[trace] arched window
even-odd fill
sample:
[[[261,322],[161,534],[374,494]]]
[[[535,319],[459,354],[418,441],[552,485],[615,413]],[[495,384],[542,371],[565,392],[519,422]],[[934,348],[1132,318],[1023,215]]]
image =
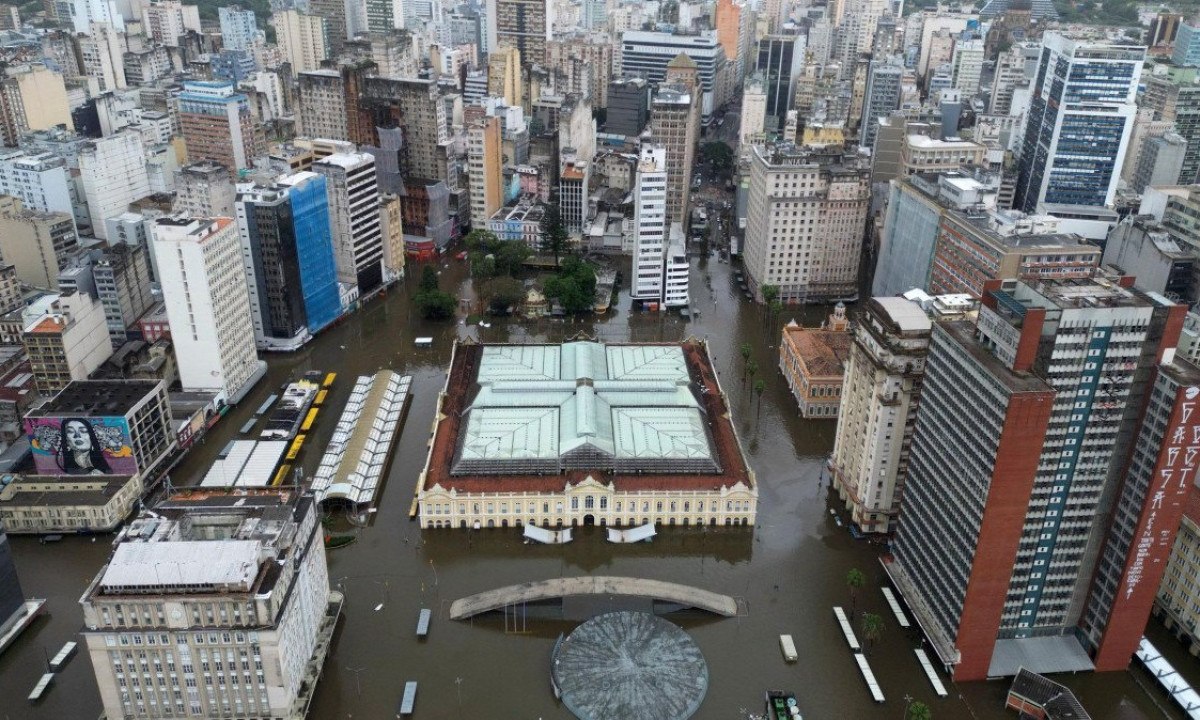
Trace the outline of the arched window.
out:
[[[601,510],[608,510],[608,498],[605,496],[601,496],[599,506]]]
[[[594,509],[595,505],[595,501],[594,496],[589,495],[585,497],[584,506],[586,510],[590,510]]]

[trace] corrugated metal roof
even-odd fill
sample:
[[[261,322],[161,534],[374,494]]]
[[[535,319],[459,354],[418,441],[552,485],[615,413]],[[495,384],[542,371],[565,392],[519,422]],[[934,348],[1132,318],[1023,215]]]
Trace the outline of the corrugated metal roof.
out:
[[[237,587],[248,590],[258,573],[261,542],[257,540],[217,540],[211,541],[129,542],[119,543],[101,581],[101,587],[110,591],[125,589],[171,586],[204,587]]]

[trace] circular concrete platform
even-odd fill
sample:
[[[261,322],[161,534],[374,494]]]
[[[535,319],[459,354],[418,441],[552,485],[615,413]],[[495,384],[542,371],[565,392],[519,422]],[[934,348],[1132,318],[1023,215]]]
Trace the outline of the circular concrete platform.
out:
[[[708,681],[707,665],[699,648],[686,632],[674,624],[648,613],[621,611],[597,616],[579,626],[556,647],[552,661],[553,680],[565,705],[579,720],[685,720],[695,713],[704,699]]]

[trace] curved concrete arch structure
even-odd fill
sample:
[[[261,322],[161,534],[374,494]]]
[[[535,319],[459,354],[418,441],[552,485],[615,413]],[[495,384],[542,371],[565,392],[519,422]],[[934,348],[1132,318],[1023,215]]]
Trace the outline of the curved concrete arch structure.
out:
[[[450,618],[456,620],[463,619],[516,604],[580,595],[616,595],[648,598],[700,609],[726,617],[737,615],[737,603],[732,597],[685,585],[649,579],[611,576],[578,576],[535,581],[503,587],[479,593],[455,600],[450,607]]]

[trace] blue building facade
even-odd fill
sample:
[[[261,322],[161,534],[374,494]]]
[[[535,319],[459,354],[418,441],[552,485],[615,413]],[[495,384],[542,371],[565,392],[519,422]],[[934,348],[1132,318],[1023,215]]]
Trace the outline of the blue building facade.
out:
[[[1051,32],[1045,35],[1022,145],[1013,207],[1027,213],[1037,213],[1040,205],[1112,206],[1136,113],[1135,99],[1146,50],[1140,46],[1077,42]]]
[[[1196,67],[1200,66],[1200,26],[1189,23],[1182,23],[1179,27],[1176,38],[1172,59],[1174,64],[1182,66]]]
[[[246,273],[250,286],[251,306],[257,344],[263,350],[288,351],[297,349],[338,318],[342,311],[330,223],[325,178],[312,172],[301,172],[280,179],[277,184],[241,186],[237,200],[237,212]]]
[[[313,335],[336,320],[342,312],[330,223],[325,178],[315,174],[302,183],[292,186],[289,192],[292,211],[294,240],[298,259],[300,285],[302,289],[308,329]]]

